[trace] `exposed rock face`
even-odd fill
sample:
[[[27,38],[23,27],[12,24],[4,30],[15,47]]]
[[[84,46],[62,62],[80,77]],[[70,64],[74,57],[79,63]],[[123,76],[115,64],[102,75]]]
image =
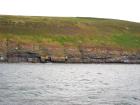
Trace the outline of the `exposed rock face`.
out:
[[[140,64],[140,53],[139,51],[132,53],[132,52],[130,53],[126,51],[122,51],[121,49],[114,49],[95,47],[91,46],[87,46],[79,45],[81,46],[63,45],[64,46],[60,45],[60,46],[53,44],[55,45],[48,45],[34,44],[16,43],[13,41],[9,41],[7,42],[6,40],[0,42],[0,62],[4,62],[8,61],[12,62],[11,58],[12,57],[12,59],[18,59],[19,56],[20,58],[21,59],[22,54],[21,56],[18,52],[23,53],[25,52],[38,54],[38,55],[35,59],[37,58],[42,59],[34,62],[46,62],[50,61],[52,62],[69,63],[136,63]],[[18,56],[9,56],[11,55],[6,56],[11,52],[12,52],[12,55],[18,55]],[[22,60],[18,62],[27,62],[29,61],[27,60]],[[28,59],[27,56],[25,58],[23,55],[22,59]],[[14,51],[15,53],[15,54],[13,53]],[[32,59],[34,59],[33,56]],[[23,54],[26,55],[28,54]],[[16,54],[17,53],[19,54]],[[31,58],[31,55],[30,56]]]

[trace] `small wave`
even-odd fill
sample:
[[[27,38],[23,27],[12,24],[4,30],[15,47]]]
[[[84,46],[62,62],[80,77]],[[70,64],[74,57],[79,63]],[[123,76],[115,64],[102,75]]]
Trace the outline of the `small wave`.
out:
[[[131,97],[135,100],[139,100],[140,102],[140,99],[136,97]]]
[[[79,81],[91,81],[88,79],[82,79]]]
[[[99,75],[103,74],[99,72],[100,73],[96,73]]]

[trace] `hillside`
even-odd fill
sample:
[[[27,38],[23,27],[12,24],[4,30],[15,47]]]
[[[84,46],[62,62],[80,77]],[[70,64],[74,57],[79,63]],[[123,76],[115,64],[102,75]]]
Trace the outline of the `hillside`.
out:
[[[7,52],[15,51],[18,46],[18,51],[23,51],[34,52],[40,55],[44,59],[48,59],[49,56],[54,61],[63,62],[66,56],[70,59],[67,60],[70,62],[115,62],[114,59],[118,62],[125,62],[120,60],[124,57],[126,61],[130,57],[137,61],[139,60],[140,50],[140,23],[119,20],[107,19],[90,18],[78,17],[54,17],[22,16],[2,16],[1,14],[0,19],[0,55],[5,57]],[[109,61],[106,59],[110,59]]]

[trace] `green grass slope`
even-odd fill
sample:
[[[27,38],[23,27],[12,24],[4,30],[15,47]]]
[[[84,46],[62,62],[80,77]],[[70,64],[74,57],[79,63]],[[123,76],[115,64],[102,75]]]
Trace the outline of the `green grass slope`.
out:
[[[115,48],[119,48],[125,50],[140,50],[140,23],[131,22],[118,20],[108,19],[89,18],[75,17],[48,17],[28,16],[7,16],[1,15],[0,18],[0,41],[8,39],[13,40],[16,42],[21,43],[31,44],[32,43],[38,43],[46,45],[47,44],[54,44],[59,46],[63,46],[66,44],[70,44],[74,46],[83,45],[93,46],[98,47],[107,47],[115,49]]]

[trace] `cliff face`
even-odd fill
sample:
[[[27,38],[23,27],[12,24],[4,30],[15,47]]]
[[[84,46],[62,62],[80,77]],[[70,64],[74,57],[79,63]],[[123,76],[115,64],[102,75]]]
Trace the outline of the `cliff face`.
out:
[[[0,16],[0,61],[2,62],[6,61],[15,62],[29,61],[34,62],[49,62],[47,61],[56,62],[79,63],[140,63],[140,24],[131,22],[116,20],[103,19],[87,18],[68,18],[46,17],[33,17],[11,16]],[[36,54],[38,56],[32,56]]]
[[[39,44],[30,44],[18,43],[8,40],[9,41],[5,40],[6,41],[1,41],[0,46],[1,44],[1,57],[4,57],[5,61],[12,62],[22,62],[26,62],[26,60],[17,60],[15,61],[14,59],[12,60],[7,60],[12,58],[10,57],[7,57],[7,53],[12,53],[12,54],[20,52],[25,53],[23,52],[35,53],[39,55],[40,56],[40,60],[37,61],[39,62],[55,62],[74,63],[140,63],[140,55],[139,51],[125,51],[122,49],[117,48],[115,49],[107,48],[106,46],[104,47],[98,47],[81,45],[77,46],[69,45],[64,45],[64,46],[52,44],[45,45]],[[12,57],[15,57],[15,59],[21,58],[19,57],[23,55],[13,55]],[[17,56],[19,58],[16,58]],[[36,61],[32,61],[35,62],[37,62]]]

